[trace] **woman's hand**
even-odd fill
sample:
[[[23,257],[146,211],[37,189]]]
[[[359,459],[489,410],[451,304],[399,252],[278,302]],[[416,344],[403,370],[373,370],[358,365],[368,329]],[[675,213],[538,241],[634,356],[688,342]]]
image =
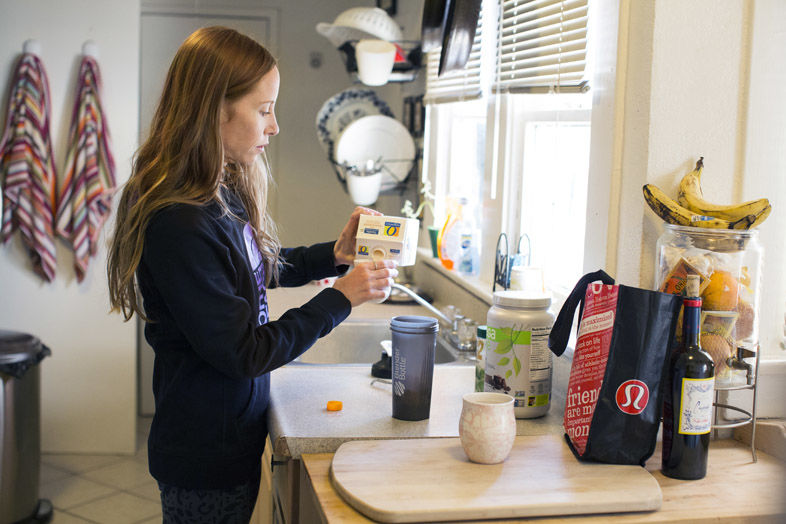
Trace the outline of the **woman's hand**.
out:
[[[354,210],[334,246],[334,256],[336,265],[348,265],[352,264],[355,258],[355,249],[356,235],[359,222],[359,218],[361,214],[374,215],[382,215],[382,213],[369,208],[357,206]]]
[[[393,283],[393,279],[398,276],[397,263],[392,260],[380,260],[376,262],[371,261],[359,263],[346,275],[336,280],[332,287],[342,292],[354,307],[370,300],[377,300],[384,299],[387,295],[387,290]]]

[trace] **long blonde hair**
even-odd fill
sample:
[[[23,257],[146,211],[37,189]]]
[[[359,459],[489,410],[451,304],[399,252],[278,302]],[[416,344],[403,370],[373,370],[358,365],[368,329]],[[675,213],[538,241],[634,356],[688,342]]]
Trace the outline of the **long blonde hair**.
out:
[[[252,165],[225,164],[220,132],[220,111],[223,102],[234,100],[248,93],[261,78],[276,66],[276,61],[269,51],[252,39],[228,28],[215,26],[199,29],[189,36],[179,48],[170,66],[161,98],[151,124],[149,136],[136,153],[131,175],[120,196],[113,237],[110,242],[107,269],[111,311],[121,311],[126,321],[136,313],[146,318],[137,297],[135,274],[142,256],[146,228],[152,216],[161,209],[175,203],[202,205],[216,200],[229,212],[221,197],[220,188],[223,183],[240,195],[265,263],[267,281],[278,278],[280,245],[274,224],[268,213],[266,203],[270,174],[265,158],[258,158]]]

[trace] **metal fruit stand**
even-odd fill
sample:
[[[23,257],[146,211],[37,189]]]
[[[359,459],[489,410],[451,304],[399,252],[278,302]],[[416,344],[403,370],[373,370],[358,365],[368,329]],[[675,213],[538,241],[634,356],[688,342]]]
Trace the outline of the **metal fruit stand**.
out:
[[[714,434],[717,438],[718,430],[735,428],[751,424],[751,451],[753,462],[757,462],[757,457],[755,445],[756,423],[756,408],[758,375],[760,352],[758,345],[753,350],[740,346],[735,357],[729,358],[729,364],[733,369],[745,371],[745,383],[715,386],[714,417],[713,428]],[[721,392],[739,391],[740,390],[752,390],[752,399],[749,411],[740,407],[720,402]],[[722,408],[743,415],[739,418],[718,423],[719,412]],[[743,359],[755,358],[753,365]]]

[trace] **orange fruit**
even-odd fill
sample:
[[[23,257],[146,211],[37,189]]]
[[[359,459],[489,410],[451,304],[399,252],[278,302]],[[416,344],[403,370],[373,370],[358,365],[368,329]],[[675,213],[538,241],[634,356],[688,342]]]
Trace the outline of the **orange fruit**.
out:
[[[740,285],[736,278],[728,271],[721,270],[717,270],[712,273],[709,283],[702,294],[703,305],[703,309],[707,310],[724,311],[734,310],[737,305]]]

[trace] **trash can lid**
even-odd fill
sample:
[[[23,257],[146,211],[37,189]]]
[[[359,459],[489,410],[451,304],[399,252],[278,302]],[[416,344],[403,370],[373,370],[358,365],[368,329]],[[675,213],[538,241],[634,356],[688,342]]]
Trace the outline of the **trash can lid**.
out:
[[[34,336],[26,333],[4,330],[0,329],[0,365],[7,364],[12,364],[36,359],[42,348],[41,340]]]

